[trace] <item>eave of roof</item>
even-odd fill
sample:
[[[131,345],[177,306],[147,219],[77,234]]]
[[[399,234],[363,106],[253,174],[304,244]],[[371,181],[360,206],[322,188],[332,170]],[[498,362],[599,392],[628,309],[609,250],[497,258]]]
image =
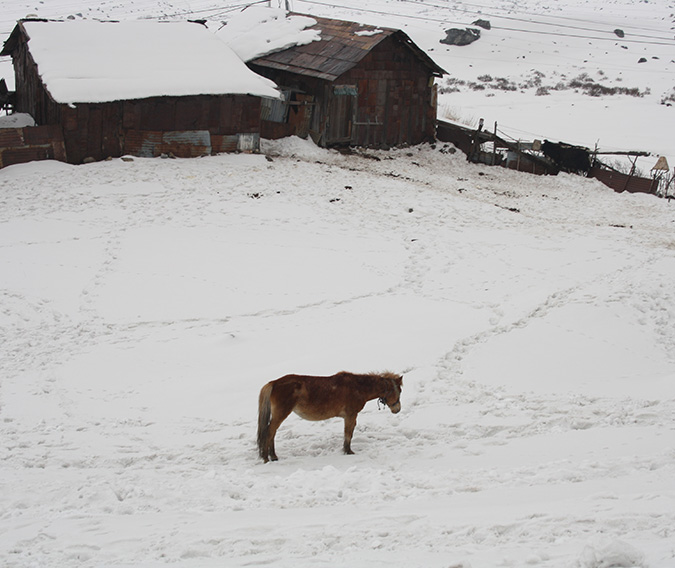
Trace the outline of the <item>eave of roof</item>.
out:
[[[20,40],[20,35],[27,35],[23,26],[23,20],[18,22],[3,45],[2,51],[0,51],[0,56],[11,56],[13,51],[17,46]],[[48,21],[46,20],[37,20],[40,21]]]

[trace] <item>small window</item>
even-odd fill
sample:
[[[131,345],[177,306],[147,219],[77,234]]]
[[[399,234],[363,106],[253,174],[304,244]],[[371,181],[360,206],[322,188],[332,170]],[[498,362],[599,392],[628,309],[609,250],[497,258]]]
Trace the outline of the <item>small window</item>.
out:
[[[356,85],[335,85],[333,91],[334,95],[338,95],[339,96],[343,95],[356,96],[358,95],[358,91]]]

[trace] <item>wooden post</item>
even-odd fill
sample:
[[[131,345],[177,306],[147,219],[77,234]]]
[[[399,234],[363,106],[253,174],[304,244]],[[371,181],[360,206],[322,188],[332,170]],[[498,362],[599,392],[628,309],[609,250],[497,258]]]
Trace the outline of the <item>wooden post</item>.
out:
[[[633,175],[634,175],[636,167],[636,163],[638,158],[636,155],[632,163],[632,166],[625,183],[622,191],[626,191],[627,188],[630,180]]]
[[[496,150],[497,130],[497,121],[495,121],[494,126],[493,143],[493,147],[492,166],[496,165]]]
[[[521,154],[520,144],[520,140],[518,140],[517,143],[517,166],[516,170],[519,171]]]

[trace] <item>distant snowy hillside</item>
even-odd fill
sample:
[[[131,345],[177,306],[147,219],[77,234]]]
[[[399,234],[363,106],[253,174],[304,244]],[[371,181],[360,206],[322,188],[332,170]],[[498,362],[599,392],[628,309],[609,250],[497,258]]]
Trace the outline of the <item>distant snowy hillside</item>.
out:
[[[475,125],[480,117],[491,130],[496,122],[504,136],[525,140],[540,139],[561,140],[607,151],[645,150],[655,155],[639,162],[646,175],[661,154],[675,167],[675,140],[669,127],[675,120],[675,89],[675,13],[670,0],[594,2],[569,0],[546,4],[538,0],[494,1],[479,4],[438,0],[371,0],[366,4],[357,0],[334,2],[292,0],[294,12],[354,20],[377,25],[401,28],[450,74],[440,81],[439,115]],[[1,0],[0,31],[6,38],[17,19],[29,14],[57,18],[135,19],[140,18],[205,19],[215,31],[247,5],[240,2],[191,1],[188,8],[181,2],[145,0],[122,2],[105,1],[82,4],[44,0],[39,3]],[[480,39],[467,47],[442,45],[448,29],[472,27],[481,31]],[[0,64],[1,75],[13,77],[9,61]],[[471,25],[478,19],[489,22],[490,30]]]

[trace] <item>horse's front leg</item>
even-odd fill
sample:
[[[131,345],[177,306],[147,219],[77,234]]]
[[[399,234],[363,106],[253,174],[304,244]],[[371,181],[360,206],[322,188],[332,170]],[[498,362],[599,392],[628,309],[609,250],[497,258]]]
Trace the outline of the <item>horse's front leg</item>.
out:
[[[351,442],[353,434],[356,424],[356,420],[357,414],[345,416],[344,421],[344,441],[343,450],[345,454],[355,454],[351,449]]]

